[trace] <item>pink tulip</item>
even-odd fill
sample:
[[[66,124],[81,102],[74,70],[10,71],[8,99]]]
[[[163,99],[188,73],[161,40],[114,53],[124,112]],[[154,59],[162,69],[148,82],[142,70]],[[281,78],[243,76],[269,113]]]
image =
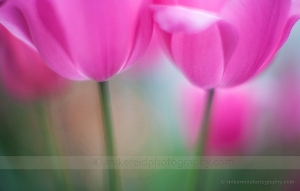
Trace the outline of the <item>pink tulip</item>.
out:
[[[208,89],[218,87],[228,87],[237,85],[244,82],[267,66],[271,61],[275,54],[287,39],[290,31],[295,22],[300,18],[300,0],[212,0],[208,1],[200,0],[153,0],[157,4],[152,7],[154,10],[154,18],[160,28],[161,34],[167,51],[175,64],[192,83],[200,87]]]
[[[148,0],[133,0],[129,1],[111,0],[73,0],[69,1],[59,0],[6,0],[1,3],[0,8],[0,22],[11,31],[19,38],[38,50],[49,67],[59,74],[67,78],[75,80],[81,80],[92,79],[98,81],[104,81],[108,79],[132,65],[135,60],[144,52],[151,39],[153,21],[150,8],[148,8]]]
[[[216,92],[212,107],[208,138],[207,136],[206,155],[233,155],[244,154],[249,148],[250,150],[251,141],[253,141],[253,133],[250,127],[251,123],[249,123],[253,107],[254,99],[250,94],[242,89],[237,89],[235,88],[227,91],[219,90]],[[182,99],[183,123],[183,129],[189,147],[195,147],[200,131],[201,118],[203,113],[206,95],[204,91],[198,88],[189,86],[184,88]]]
[[[3,83],[4,87],[10,95],[16,98],[26,101],[32,100],[55,93],[67,85],[67,80],[58,75],[46,66],[40,56],[36,51],[29,47],[14,36],[2,26],[0,26],[0,81]]]

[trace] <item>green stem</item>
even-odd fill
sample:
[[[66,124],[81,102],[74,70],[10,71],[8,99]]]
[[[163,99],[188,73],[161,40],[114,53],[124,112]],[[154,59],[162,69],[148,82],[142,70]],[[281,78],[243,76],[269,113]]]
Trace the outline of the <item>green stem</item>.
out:
[[[107,81],[103,81],[105,82],[99,82],[98,84],[100,97],[102,114],[102,118],[104,131],[104,135],[106,151],[107,156],[114,157],[116,156],[115,151],[114,141],[113,130],[112,119],[110,102],[109,85]],[[108,185],[110,187],[106,190],[114,191],[118,191],[122,188],[120,188],[119,179],[119,173],[114,163],[111,163],[111,165],[107,171],[108,173]]]
[[[203,156],[205,153],[205,148],[207,141],[209,130],[210,117],[211,113],[212,106],[215,89],[211,89],[207,92],[208,94],[206,104],[201,126],[200,133],[198,139],[195,155],[196,156]]]
[[[64,190],[68,191],[72,190],[67,174],[66,170],[63,169],[63,161],[62,161],[55,157],[60,157],[62,152],[59,146],[60,145],[55,130],[49,126],[46,109],[45,103],[39,103],[36,108],[38,119],[38,123],[41,130],[43,145],[45,146],[46,154],[47,155],[51,157],[51,161],[53,169],[56,187],[56,189],[60,190]],[[57,167],[60,167],[61,169],[56,170]]]
[[[213,101],[215,89],[211,89],[207,91],[207,98],[204,113],[202,119],[202,123],[200,127],[200,132],[199,134],[195,152],[195,156],[197,157],[198,161],[200,157],[205,155],[205,149],[209,132],[210,119]],[[206,174],[204,169],[193,169],[192,172],[191,178],[192,182],[190,190],[193,191],[193,190],[197,191],[201,190],[206,191],[205,188]],[[199,185],[199,180],[201,180],[200,183]]]

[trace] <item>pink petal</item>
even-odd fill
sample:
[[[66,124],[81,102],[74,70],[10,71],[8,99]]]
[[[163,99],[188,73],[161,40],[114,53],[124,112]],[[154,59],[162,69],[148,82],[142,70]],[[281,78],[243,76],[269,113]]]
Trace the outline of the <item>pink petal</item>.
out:
[[[277,51],[286,41],[287,40],[291,30],[294,25],[300,18],[300,1],[298,0],[292,0],[290,9],[288,18],[287,19],[282,33],[281,38],[278,44],[275,49],[273,54],[275,54]]]
[[[123,70],[129,67],[137,61],[146,51],[150,42],[153,32],[153,16],[152,11],[149,7],[149,5],[148,1],[145,1],[140,12],[140,15],[138,16],[138,20],[135,26],[134,38],[134,42],[132,44],[132,49],[128,60],[121,70]]]
[[[299,18],[300,16],[300,0],[292,0],[292,3],[290,11],[290,16],[293,17],[294,17],[294,16]]]
[[[155,4],[162,5],[178,5],[190,7],[204,10],[217,12],[221,9],[228,0],[208,0],[210,1],[204,0],[153,0],[154,5]]]
[[[196,35],[177,34],[173,34],[172,39],[172,53],[175,63],[189,80],[196,85],[207,89],[216,87],[220,82],[226,65],[235,47],[237,41],[237,37],[235,31],[231,26],[224,22],[223,24],[221,21],[219,25],[215,25],[204,32]]]
[[[276,47],[270,54],[270,55],[262,65],[259,69],[257,73],[264,70],[272,60],[279,49],[286,41],[288,38],[291,30],[294,25],[300,18],[300,1],[298,0],[293,0],[291,5],[289,15],[284,27],[281,37]]]
[[[154,71],[159,66],[162,64],[161,60],[163,56],[163,53],[160,47],[160,44],[158,36],[157,31],[158,30],[154,29],[150,44],[149,45],[145,53],[146,54],[143,54],[141,58],[140,58],[136,61],[135,66],[131,67],[127,74],[128,74],[129,77],[137,78],[135,77],[144,77],[145,74],[148,74]]]
[[[153,6],[151,7],[155,10],[154,17],[155,20],[161,29],[167,32],[172,33],[181,32],[190,34],[194,34],[202,31],[206,29],[219,20],[215,13],[209,12],[202,10],[197,10],[189,8],[178,6]]]
[[[228,64],[225,70],[224,76],[222,80],[222,86],[232,86],[243,82],[255,74],[265,63],[269,62],[285,40],[290,29],[295,20],[293,22],[289,22],[289,14],[291,2],[286,0],[267,0],[263,1],[259,0],[248,0],[244,1],[234,0],[228,3],[221,14],[224,19],[231,21],[235,26],[238,33],[239,39],[237,47]]]
[[[0,53],[0,68],[1,80],[5,88],[9,94],[16,98],[24,100],[31,100],[35,99],[55,93],[65,87],[67,81],[47,67],[38,53],[34,50],[8,32],[3,26],[0,26],[0,38],[1,42]]]
[[[64,48],[60,50],[55,46],[53,54],[57,55],[64,51],[69,58],[74,67],[84,75],[97,81],[102,81],[106,80],[118,72],[119,68],[124,64],[126,57],[129,52],[128,45],[131,39],[128,39],[132,25],[132,19],[125,17],[128,22],[119,22],[118,14],[131,15],[126,8],[122,9],[123,4],[121,3],[116,6],[114,1],[90,1],[88,4],[80,0],[72,1],[64,1],[54,0],[50,2],[53,7],[53,11],[44,11],[51,5],[47,5],[44,0],[43,2],[37,1],[38,8],[40,17],[43,18],[42,24],[47,24],[49,28],[47,30],[57,34],[61,34],[57,36],[64,40],[59,40],[53,39],[52,42],[65,42]],[[56,14],[59,20],[53,22],[52,26],[48,24],[52,16],[48,13]],[[47,47],[43,50],[39,50],[45,52],[45,56],[52,57]],[[41,32],[37,36],[41,42],[40,47],[43,45]],[[78,17],[74,17],[74,10],[80,15]],[[55,63],[51,61],[51,65],[55,65]],[[124,28],[127,23],[128,29]],[[59,32],[59,27],[63,33]],[[111,13],[119,13],[115,15]],[[122,38],[121,34],[126,38]]]
[[[177,2],[178,4],[190,7],[195,7],[193,8],[201,9],[209,11],[219,12],[224,5],[229,1],[227,0],[193,0],[177,0]]]
[[[146,11],[148,0],[133,0],[133,2],[113,0],[92,0],[87,3],[81,0],[66,1],[56,0],[32,0],[28,1],[12,0],[2,6],[0,10],[0,16],[1,22],[9,18],[6,23],[6,27],[16,31],[35,46],[49,66],[58,73],[68,78],[77,80],[92,79],[98,81],[102,81],[107,80],[122,70],[129,66],[128,62],[133,63],[140,54],[145,50],[151,39],[152,27],[152,21],[150,10]],[[22,13],[23,17],[26,22],[17,17],[17,19],[9,15],[15,9]],[[11,28],[18,22],[25,26],[17,29]]]
[[[122,8],[124,3],[122,3],[115,5],[115,1],[97,1],[93,0],[88,3],[79,0],[73,1],[63,1],[55,0],[51,2],[55,7],[55,10],[59,16],[61,22],[64,27],[64,32],[70,48],[68,52],[75,66],[85,75],[89,78],[99,81],[106,80],[118,72],[119,69],[124,63],[130,50],[127,48],[130,43],[129,35],[133,26],[132,19],[127,7]],[[124,15],[124,19],[128,22],[120,22],[120,15]],[[41,11],[40,14],[47,16],[49,12]],[[74,17],[74,11],[81,15],[78,17]],[[56,30],[56,27],[52,26],[51,30]],[[121,34],[125,36],[127,38],[122,38]],[[128,29],[124,27],[127,25]]]
[[[35,49],[31,36],[26,19],[21,11],[17,8],[16,8],[14,4],[10,2],[8,4],[6,1],[2,1],[4,2],[1,2],[0,17],[0,21],[5,27],[10,29],[11,32],[16,36],[21,39],[25,42],[30,46]]]
[[[29,1],[13,0],[11,1],[7,1],[1,5],[0,14],[0,20],[2,24],[12,32],[19,38],[23,40],[28,44],[37,48],[48,65],[48,66],[61,75],[69,79],[82,80],[87,78],[78,71],[73,64],[68,54],[65,50],[67,46],[64,39],[65,35],[62,29],[62,25],[61,25],[52,5],[47,0],[34,2],[34,0]],[[46,15],[39,15],[38,8],[41,8]],[[55,24],[56,30],[48,30],[50,26],[50,28],[54,26],[54,22]],[[47,22],[47,25],[45,26],[43,22]]]
[[[237,42],[237,35],[233,26],[229,23],[214,16],[208,15],[207,12],[203,12],[180,7],[160,6],[155,10],[162,16],[157,19],[159,26],[165,27],[161,30],[167,30],[167,32],[162,32],[163,37],[168,51],[174,62],[189,80],[193,83],[204,88],[212,88],[217,86],[220,82],[226,65],[234,49]],[[171,24],[167,23],[171,19]],[[172,31],[172,35],[167,34]],[[199,22],[202,18],[204,21]]]

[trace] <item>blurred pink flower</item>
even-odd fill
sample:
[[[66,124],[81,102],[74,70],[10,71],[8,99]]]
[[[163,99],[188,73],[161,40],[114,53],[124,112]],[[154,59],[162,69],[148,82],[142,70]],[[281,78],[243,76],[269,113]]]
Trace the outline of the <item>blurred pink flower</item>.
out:
[[[15,37],[8,31],[2,26],[0,26],[0,80],[3,84],[4,87],[10,95],[14,97],[25,101],[37,99],[42,97],[47,96],[61,90],[67,85],[67,80],[58,75],[45,65],[42,59],[38,53]]]
[[[212,107],[208,138],[207,140],[206,155],[236,155],[245,153],[250,147],[254,134],[250,127],[251,126],[250,119],[253,107],[254,100],[249,93],[242,89],[235,88],[226,91],[222,90],[218,90],[215,95]],[[200,129],[201,119],[203,112],[206,96],[204,91],[195,87],[189,86],[184,88],[184,93],[182,97],[183,125],[188,145],[193,148],[196,144]]]
[[[151,39],[153,23],[152,16],[152,12],[148,6],[149,0],[133,0],[129,1],[109,0],[88,0],[90,1],[78,0],[67,1],[59,0],[6,0],[0,4],[0,22],[19,38],[38,50],[44,59],[46,64],[57,73],[67,78],[75,80],[81,80],[92,79],[96,81],[104,81],[129,67],[146,49]]]
[[[286,141],[299,140],[300,134],[300,105],[299,100],[300,96],[299,77],[295,80],[295,76],[293,76],[283,82],[281,88],[277,89],[279,90],[277,95],[279,96],[277,100],[276,108],[277,114],[274,121],[277,121],[277,123],[273,125],[281,126],[280,130],[279,135],[283,136]]]
[[[138,59],[134,66],[130,68],[129,72],[131,76],[143,76],[148,73],[154,71],[160,64],[163,57],[163,53],[160,47],[159,39],[156,28],[155,30],[154,28],[151,41],[145,53],[142,57]]]
[[[276,53],[286,40],[293,25],[300,17],[300,0],[213,0],[209,1],[199,0],[153,0],[157,5],[153,5],[154,13],[154,18],[161,30],[161,34],[167,51],[169,55],[173,60],[175,64],[192,83],[203,88],[228,87],[237,85],[247,80],[270,63]]]
[[[269,123],[269,126],[273,129],[273,133],[275,133],[277,140],[279,137],[281,141],[288,142],[299,141],[300,135],[300,85],[299,68],[298,66],[300,61],[294,60],[290,61],[286,61],[284,67],[280,69],[280,74],[276,83],[275,89],[269,95],[273,98],[269,100],[271,107],[270,109],[272,113]]]

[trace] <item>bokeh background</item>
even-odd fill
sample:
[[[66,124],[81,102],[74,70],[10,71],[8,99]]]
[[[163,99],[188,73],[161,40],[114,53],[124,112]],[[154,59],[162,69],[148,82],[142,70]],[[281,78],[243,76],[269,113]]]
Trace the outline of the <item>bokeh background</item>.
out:
[[[157,42],[155,39],[149,51],[135,66],[109,80],[113,113],[115,139],[119,156],[182,156],[191,155],[194,147],[197,131],[197,125],[205,96],[203,91],[191,86],[163,54],[161,50],[156,50]],[[300,23],[296,23],[287,42],[281,49],[268,69],[243,85],[229,89],[218,89],[215,102],[208,148],[208,154],[213,155],[248,156],[300,156],[300,31]],[[48,152],[46,140],[54,136],[56,145],[60,148],[58,153],[62,156],[105,156],[101,120],[101,115],[97,84],[91,81],[71,82],[62,89],[53,94],[28,101],[18,99],[8,93],[2,83],[0,95],[0,156],[47,156],[58,154]],[[212,176],[206,183],[211,190],[300,190],[300,170],[250,170],[205,170]],[[134,191],[146,190],[151,191],[184,190],[189,186],[188,170],[160,169],[139,170],[121,170],[122,184],[123,190]],[[0,169],[0,190],[40,191],[57,190],[55,173],[64,173],[63,170],[34,170]],[[68,170],[67,176],[73,190],[103,190],[104,181],[103,170],[94,169],[92,170]],[[293,185],[234,185],[222,184],[221,180],[283,180],[294,181]],[[7,161],[7,166],[14,165]]]

